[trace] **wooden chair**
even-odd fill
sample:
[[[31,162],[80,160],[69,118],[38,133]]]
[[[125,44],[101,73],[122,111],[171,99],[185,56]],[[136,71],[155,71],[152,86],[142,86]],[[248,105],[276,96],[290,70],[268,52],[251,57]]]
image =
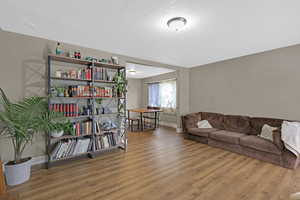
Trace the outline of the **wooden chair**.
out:
[[[128,125],[130,129],[133,133],[134,129],[135,124],[137,126],[137,130],[141,129],[140,128],[140,119],[136,117],[133,117],[130,115],[130,111],[128,109],[127,114],[127,119],[126,117],[128,124]]]
[[[136,118],[127,118],[129,127],[132,132],[134,131],[134,127],[135,123],[134,125],[135,122],[137,127],[138,131],[140,128],[140,119]]]
[[[157,112],[156,123],[156,127],[154,126],[155,122],[154,119],[155,121],[155,113],[147,113],[147,114],[143,116],[143,122],[144,126],[146,126],[147,128],[147,124],[148,125],[150,129],[153,125],[154,129],[158,127],[159,127],[159,112]],[[158,107],[147,106],[147,110],[148,109],[160,110],[162,108]]]

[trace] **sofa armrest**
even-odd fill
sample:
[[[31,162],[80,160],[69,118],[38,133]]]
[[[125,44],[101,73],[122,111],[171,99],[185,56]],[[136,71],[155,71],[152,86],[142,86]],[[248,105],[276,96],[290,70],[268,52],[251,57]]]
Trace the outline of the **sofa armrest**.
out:
[[[281,150],[284,150],[284,144],[281,138],[281,130],[279,129],[275,129],[273,132],[273,141],[276,146]]]
[[[185,116],[181,116],[182,130],[183,133],[186,133],[187,131],[187,129],[185,121],[185,119],[186,121]]]
[[[184,133],[186,133],[188,128],[195,128],[197,127],[197,123],[200,119],[201,121],[201,114],[199,113],[192,113],[181,117],[182,123],[182,128]]]

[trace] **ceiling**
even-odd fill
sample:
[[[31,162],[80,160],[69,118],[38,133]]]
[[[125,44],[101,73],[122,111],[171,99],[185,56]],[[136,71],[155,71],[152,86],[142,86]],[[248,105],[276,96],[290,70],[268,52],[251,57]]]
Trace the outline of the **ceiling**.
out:
[[[175,70],[168,69],[166,68],[162,68],[150,66],[143,65],[139,64],[131,63],[127,63],[126,65],[126,69],[127,73],[126,74],[127,78],[131,78],[140,79],[146,78],[163,74],[168,73],[175,71]],[[134,74],[133,74],[128,71],[133,70],[137,72]]]
[[[190,67],[214,62],[300,43],[300,1],[296,0],[228,0],[224,1],[216,0],[133,0],[128,1],[120,0],[109,0],[105,1],[93,0],[75,0],[71,1],[63,0],[53,0],[49,1],[33,0],[22,1],[18,0],[1,0],[0,15],[0,27],[5,30],[69,43],[125,55],[159,62],[177,66]],[[187,25],[185,29],[179,32],[171,32],[166,25],[167,19],[180,16],[187,18]]]

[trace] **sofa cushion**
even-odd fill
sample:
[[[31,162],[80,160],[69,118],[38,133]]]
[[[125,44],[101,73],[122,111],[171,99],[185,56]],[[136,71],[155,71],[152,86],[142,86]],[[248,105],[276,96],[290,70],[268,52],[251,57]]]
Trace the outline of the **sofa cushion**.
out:
[[[271,153],[278,155],[282,154],[281,153],[280,149],[273,143],[270,141],[266,139],[253,135],[248,135],[241,138],[240,139],[240,145],[246,147],[261,151]]]
[[[264,118],[263,118],[251,118],[250,121],[251,126],[251,130],[250,134],[255,135],[259,135],[261,132],[263,125],[266,124],[270,126],[275,127],[281,128],[281,127],[283,120],[281,119]]]
[[[251,118],[246,116],[232,115],[224,115],[224,129],[229,131],[243,133],[247,134],[251,132],[250,119]]]
[[[188,133],[190,133],[192,135],[200,136],[204,137],[208,137],[208,136],[211,132],[218,131],[218,129],[212,128],[188,128]]]
[[[220,131],[213,132],[209,134],[209,138],[216,140],[233,144],[239,144],[239,141],[241,137],[246,136],[245,134],[234,132],[223,130],[218,130]]]
[[[202,120],[201,119],[201,113],[194,113],[186,115],[183,118],[185,127],[186,129],[191,128],[196,128],[197,126],[198,121]]]
[[[213,128],[222,129],[224,129],[223,122],[224,115],[223,114],[215,113],[205,112],[201,112],[201,118],[202,120],[206,120],[211,124]]]

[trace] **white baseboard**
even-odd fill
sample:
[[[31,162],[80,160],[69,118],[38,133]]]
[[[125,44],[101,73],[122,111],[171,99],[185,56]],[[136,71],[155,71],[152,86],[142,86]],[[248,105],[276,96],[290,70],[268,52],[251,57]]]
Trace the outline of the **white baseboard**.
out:
[[[34,157],[32,159],[31,164],[34,165],[42,164],[47,162],[47,157],[45,154],[44,156],[40,156]]]
[[[182,133],[182,128],[176,128],[176,132],[178,133]]]
[[[177,128],[177,124],[176,123],[168,122],[160,121],[159,124],[165,126],[173,128],[177,129],[175,128]]]

